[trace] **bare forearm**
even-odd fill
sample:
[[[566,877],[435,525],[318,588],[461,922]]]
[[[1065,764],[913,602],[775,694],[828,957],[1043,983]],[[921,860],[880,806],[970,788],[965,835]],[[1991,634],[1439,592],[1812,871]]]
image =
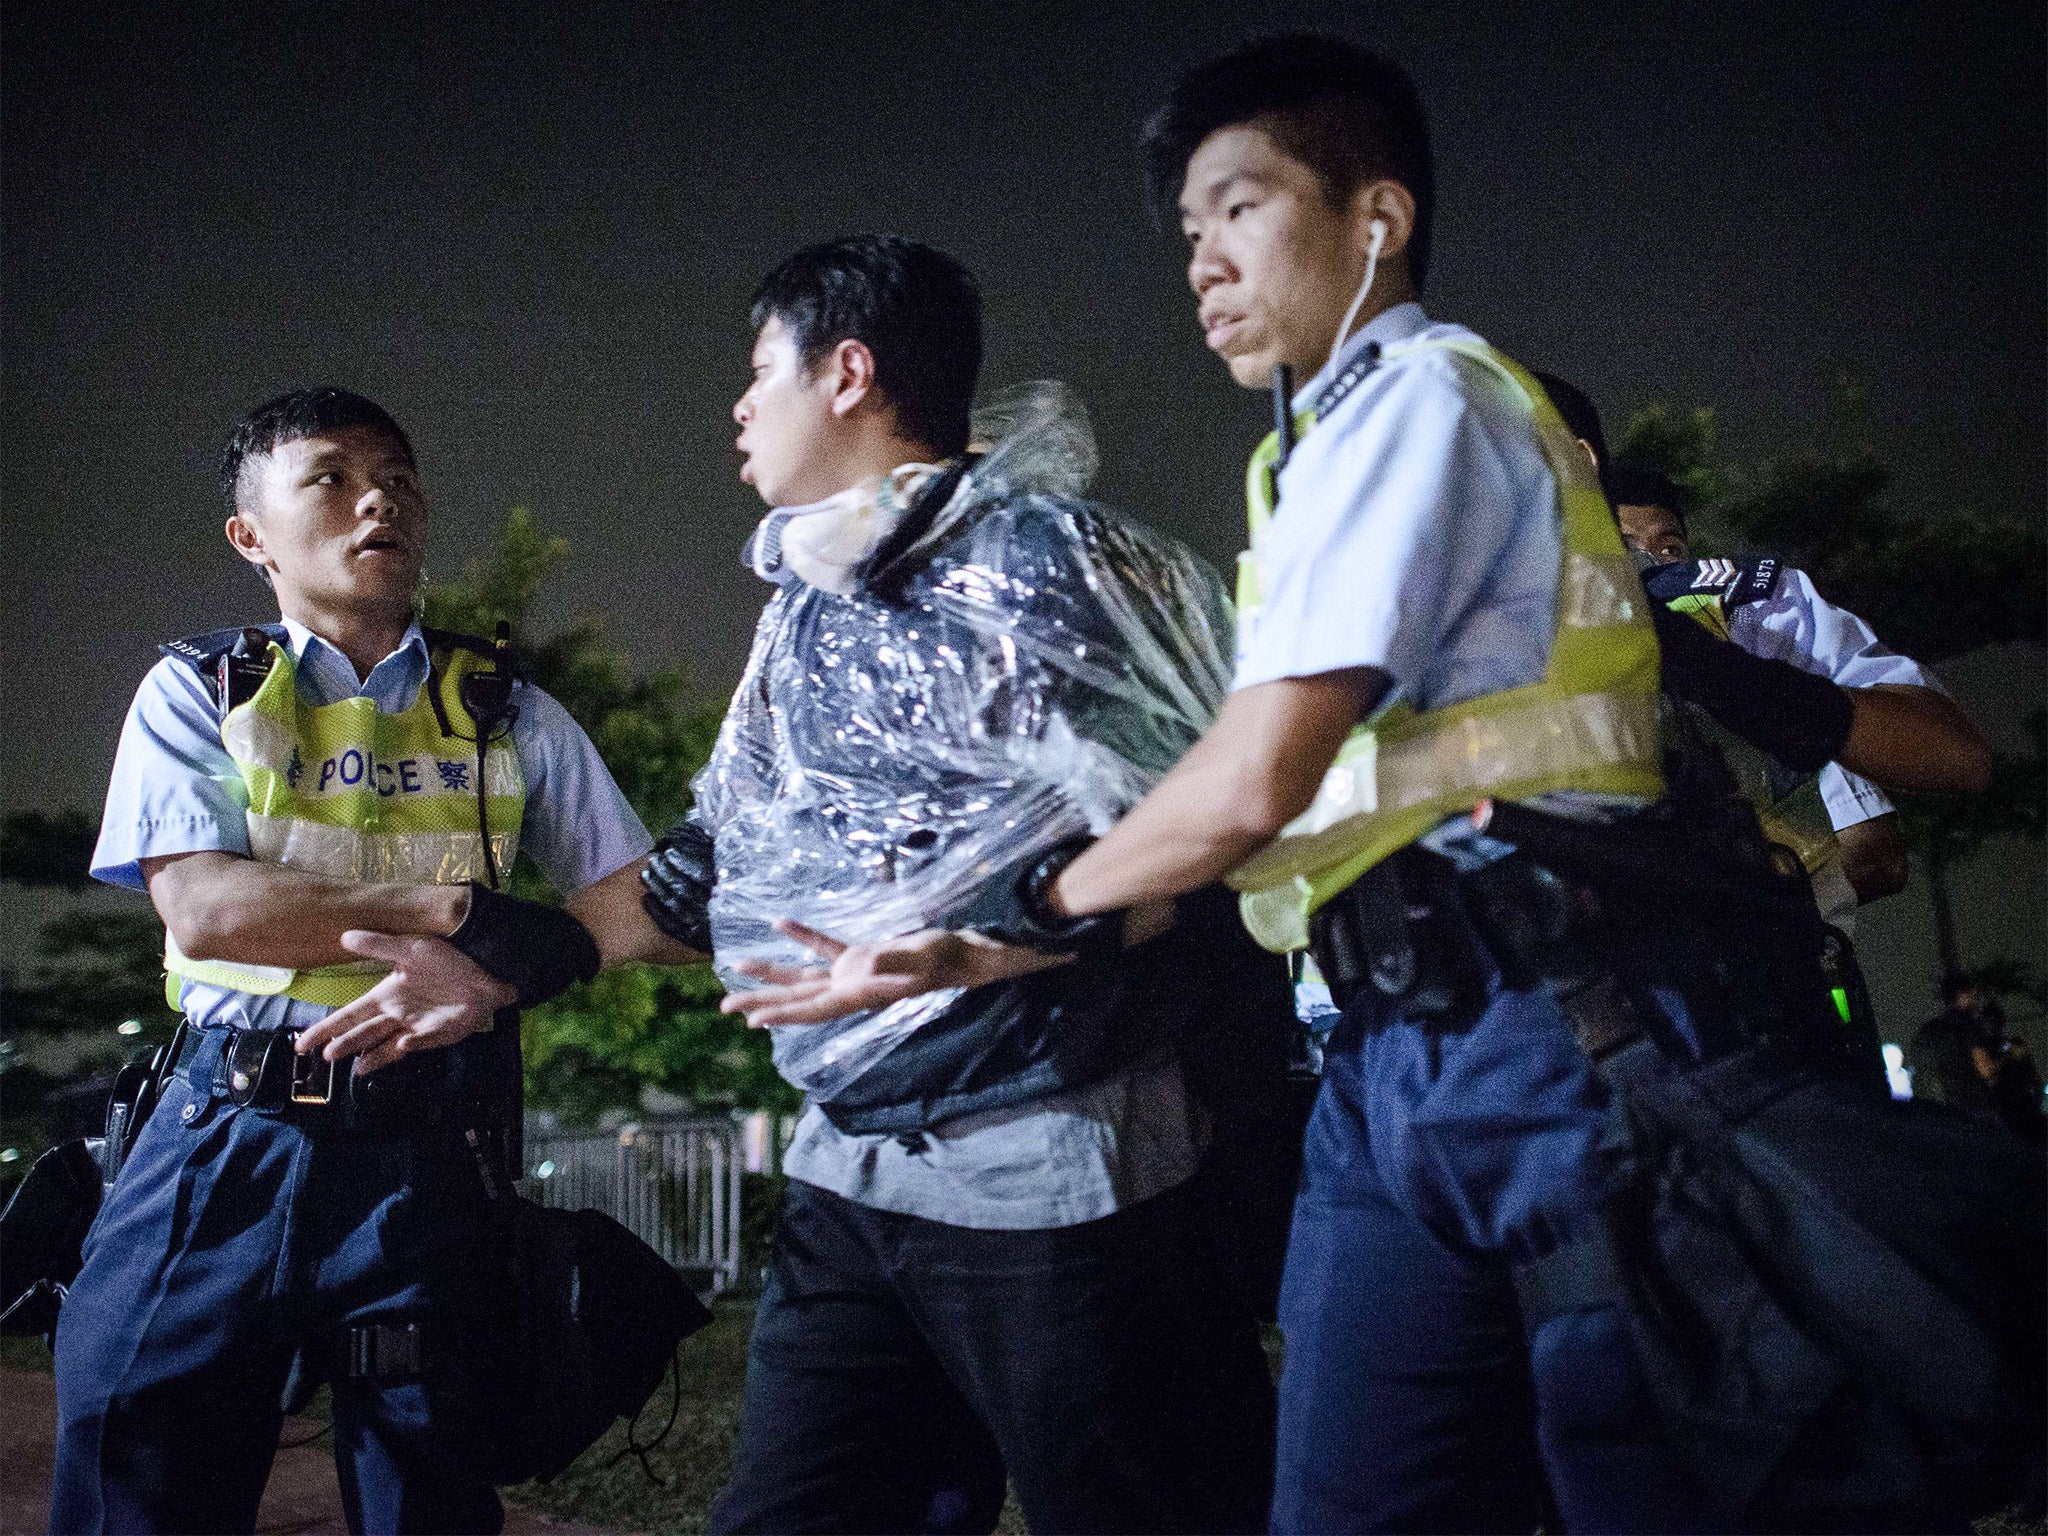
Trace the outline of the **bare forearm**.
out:
[[[1841,852],[1843,872],[1861,905],[1902,891],[1910,878],[1907,852],[1896,813],[1888,813],[1838,830],[1836,835]]]
[[[597,942],[604,967],[635,961],[666,965],[697,963],[709,957],[674,941],[655,926],[642,904],[641,870],[646,862],[643,858],[571,895],[563,906],[585,924]]]
[[[1213,882],[1269,842],[1273,834],[1261,823],[1225,815],[1234,774],[1203,741],[1126,817],[1064,871],[1052,894],[1053,905],[1078,916],[1164,900]]]
[[[1989,784],[1990,754],[1987,742],[1954,702],[1932,689],[1908,686],[1848,689],[1854,711],[1850,732],[1836,760],[1887,790],[1944,793],[1980,793]]]
[[[1384,693],[1388,679],[1374,670],[1358,669],[1257,685],[1231,695],[1211,730],[1121,822],[1063,872],[1052,893],[1052,905],[1074,916],[1170,898],[1213,882],[1262,848],[1309,805],[1346,735]]]
[[[444,936],[456,930],[468,910],[467,886],[423,886],[345,881],[217,851],[143,861],[150,897],[181,951],[190,957],[299,968],[340,964],[357,958],[340,945],[341,934],[352,929],[411,936]]]

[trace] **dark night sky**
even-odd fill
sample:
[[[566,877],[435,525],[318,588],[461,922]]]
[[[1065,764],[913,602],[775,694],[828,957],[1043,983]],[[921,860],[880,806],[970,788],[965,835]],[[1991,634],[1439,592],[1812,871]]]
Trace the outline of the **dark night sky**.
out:
[[[1175,238],[1153,231],[1140,208],[1132,132],[1180,65],[1272,24],[1338,26],[1406,61],[1432,107],[1442,196],[1430,308],[1586,385],[1614,419],[1646,398],[1715,404],[1738,453],[1810,441],[1844,372],[1869,382],[1905,498],[2043,508],[2044,52],[2037,6],[1561,4],[1082,8],[456,6],[89,6],[10,0],[0,12],[0,193],[4,193],[4,440],[0,497],[13,580],[4,635],[12,728],[0,734],[0,801],[10,807],[97,804],[127,701],[159,638],[269,615],[263,591],[224,547],[210,469],[236,414],[282,388],[329,380],[380,398],[412,431],[436,505],[435,570],[453,573],[519,502],[575,545],[552,617],[594,611],[644,663],[687,660],[708,696],[730,688],[764,590],[736,561],[759,504],[735,479],[728,408],[746,370],[745,300],[761,272],[799,242],[885,227],[945,245],[979,270],[988,299],[988,384],[1062,376],[1088,400],[1104,446],[1103,495],[1227,562],[1241,539],[1241,462],[1262,429],[1262,402],[1235,390],[1200,346]],[[2039,850],[2013,850],[1983,867],[1975,944],[2036,951],[2042,910]],[[1923,897],[1875,909],[1866,947],[1907,1024],[1931,962]],[[2038,650],[1966,662],[1962,694],[1999,733],[2042,688]]]
[[[1838,375],[1866,380],[1907,499],[2043,507],[2044,135],[2042,23],[2019,6],[1563,5],[1452,7],[1438,1],[1365,7],[917,8],[527,6],[411,8],[9,3],[0,15],[0,190],[4,190],[4,517],[14,579],[4,634],[14,728],[0,735],[0,797],[9,807],[96,803],[128,698],[158,639],[269,614],[262,591],[223,546],[210,466],[237,412],[288,386],[337,381],[380,398],[410,427],[437,507],[434,570],[453,573],[517,502],[574,543],[556,614],[596,612],[643,662],[688,661],[708,696],[730,688],[764,590],[736,562],[759,504],[735,479],[728,408],[746,368],[745,300],[761,272],[802,241],[884,227],[943,244],[979,270],[988,298],[988,385],[1051,375],[1072,381],[1093,409],[1104,451],[1103,495],[1227,562],[1241,538],[1240,467],[1264,414],[1201,350],[1175,238],[1153,231],[1140,206],[1131,135],[1180,65],[1271,24],[1336,25],[1404,60],[1432,106],[1442,192],[1430,308],[1588,386],[1613,420],[1645,398],[1716,404],[1733,448],[1758,453],[1814,437]]]

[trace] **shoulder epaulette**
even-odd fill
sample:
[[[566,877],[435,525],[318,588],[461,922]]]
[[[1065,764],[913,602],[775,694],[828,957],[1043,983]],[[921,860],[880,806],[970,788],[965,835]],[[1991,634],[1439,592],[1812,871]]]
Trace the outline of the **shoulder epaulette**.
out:
[[[1654,568],[1643,575],[1645,590],[1651,598],[1667,604],[1688,597],[1717,597],[1724,610],[1767,599],[1775,593],[1783,570],[1776,557],[1765,557],[1741,564],[1721,558],[1677,562]]]
[[[267,637],[283,644],[288,633],[282,623],[256,626],[234,626],[173,640],[159,645],[159,653],[182,663],[209,680],[221,657],[232,652],[248,629],[258,629]]]
[[[485,655],[492,655],[493,647],[491,642],[483,638],[465,633],[434,628],[422,625],[421,630],[422,637],[430,652],[451,649],[464,649]]]
[[[1378,342],[1369,342],[1359,356],[1338,373],[1319,393],[1312,408],[1315,419],[1321,420],[1364,381],[1381,362],[1381,350]]]
[[[288,632],[282,623],[224,628],[163,643],[158,647],[161,654],[188,667],[206,685],[222,715],[254,694],[270,667],[266,647],[244,642],[245,636],[255,636],[282,645],[288,644]]]
[[[1782,573],[1780,562],[1774,557],[1761,557],[1738,568],[1738,577],[1724,598],[1724,604],[1730,608],[1770,598],[1776,592]]]

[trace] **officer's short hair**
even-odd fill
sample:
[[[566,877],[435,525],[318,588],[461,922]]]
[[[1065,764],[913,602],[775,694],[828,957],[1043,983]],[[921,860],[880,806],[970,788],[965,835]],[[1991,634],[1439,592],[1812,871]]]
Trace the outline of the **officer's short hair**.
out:
[[[961,262],[931,246],[890,234],[863,234],[810,245],[787,258],[762,281],[751,300],[751,324],[757,333],[772,318],[781,321],[808,369],[844,339],[862,341],[874,355],[878,390],[894,409],[902,433],[947,457],[965,451],[969,437],[969,415],[983,357],[979,284]]]
[[[230,514],[237,510],[237,491],[241,473],[248,460],[266,455],[280,445],[352,427],[367,427],[384,433],[411,464],[415,456],[408,438],[392,416],[371,400],[340,387],[320,386],[291,391],[256,406],[240,419],[222,452],[219,468],[220,486]]]
[[[1647,464],[1623,459],[1608,467],[1602,478],[1610,502],[1617,507],[1625,505],[1654,506],[1670,512],[1677,520],[1682,533],[1686,532],[1686,511],[1689,498],[1685,490],[1667,475]]]
[[[1401,182],[1415,199],[1416,221],[1407,249],[1410,277],[1420,290],[1429,265],[1434,207],[1434,172],[1426,117],[1417,88],[1403,69],[1388,58],[1343,39],[1323,34],[1284,34],[1255,39],[1186,73],[1144,126],[1140,144],[1154,208],[1163,219],[1175,205],[1190,159],[1209,134],[1238,124],[1257,127],[1315,173],[1331,206],[1342,206],[1364,182],[1385,177]]]
[[[1605,472],[1609,462],[1609,451],[1598,409],[1590,398],[1576,386],[1561,377],[1543,370],[1531,370],[1531,374],[1541,386],[1574,437],[1584,440],[1592,446],[1601,471]]]

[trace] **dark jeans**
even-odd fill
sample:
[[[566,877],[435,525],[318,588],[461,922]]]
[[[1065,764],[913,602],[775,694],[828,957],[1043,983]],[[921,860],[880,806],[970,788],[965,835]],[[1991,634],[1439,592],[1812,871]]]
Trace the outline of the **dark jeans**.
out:
[[[1704,1498],[1663,1437],[1617,1311],[1605,1306],[1564,1313],[1525,1336],[1510,1265],[1556,1245],[1595,1198],[1593,1147],[1603,1122],[1606,1093],[1547,995],[1501,989],[1470,1031],[1439,1037],[1367,1005],[1346,1013],[1326,1052],[1324,1081],[1310,1125],[1280,1308],[1286,1346],[1273,1529],[1279,1532],[1527,1532],[1540,1526],[1574,1532],[1698,1530]],[[1675,1028],[1691,1032],[1681,1004],[1666,998]]]
[[[1033,1533],[1262,1530],[1272,1475],[1273,1396],[1250,1309],[1218,1281],[1195,1220],[1200,1179],[1123,1212],[1074,1227],[1028,1231],[969,1230],[863,1206],[793,1180],[751,1345],[744,1413],[732,1479],[711,1515],[719,1532],[891,1532],[992,1527],[1006,1467]]]
[[[334,1134],[214,1102],[173,1079],[90,1231],[82,1270],[62,1310],[54,1348],[59,1420],[49,1528],[54,1532],[251,1532],[277,1445],[286,1375],[302,1339],[331,1337],[346,1324],[417,1319],[446,1338],[487,1291],[478,1267],[491,1248],[478,1173],[452,1138]],[[502,1523],[498,1498],[482,1468],[475,1401],[439,1382],[339,1382],[333,1390],[334,1448],[347,1523],[354,1532],[493,1533]]]

